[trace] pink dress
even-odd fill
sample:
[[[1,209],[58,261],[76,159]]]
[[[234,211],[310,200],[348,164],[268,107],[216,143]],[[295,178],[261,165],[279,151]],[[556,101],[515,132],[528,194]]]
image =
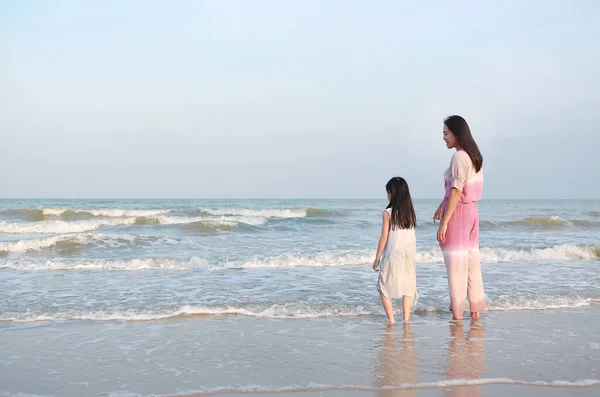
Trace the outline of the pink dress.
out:
[[[449,222],[446,234],[446,242],[440,245],[443,254],[447,272],[450,295],[450,310],[458,317],[462,317],[468,295],[471,312],[481,312],[487,308],[482,280],[479,247],[479,216],[476,202],[481,199],[483,186],[483,170],[477,172],[468,154],[464,151],[460,150],[453,155],[450,166],[445,173],[445,194],[443,208],[445,212],[452,187],[457,189],[462,193],[458,204]]]

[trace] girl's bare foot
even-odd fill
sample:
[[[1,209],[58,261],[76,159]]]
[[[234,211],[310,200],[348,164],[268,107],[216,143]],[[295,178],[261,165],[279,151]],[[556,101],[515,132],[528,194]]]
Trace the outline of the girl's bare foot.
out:
[[[388,326],[392,326],[396,324],[395,321],[389,321],[386,323]]]
[[[471,312],[471,318],[474,319],[479,319],[479,313],[477,312]]]

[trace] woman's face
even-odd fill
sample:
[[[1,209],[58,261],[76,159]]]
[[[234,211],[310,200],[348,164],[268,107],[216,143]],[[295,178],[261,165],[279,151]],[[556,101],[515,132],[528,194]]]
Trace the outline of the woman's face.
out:
[[[460,149],[460,146],[457,138],[456,137],[448,127],[444,124],[443,127],[443,139],[445,142],[448,149],[457,148],[455,149]]]

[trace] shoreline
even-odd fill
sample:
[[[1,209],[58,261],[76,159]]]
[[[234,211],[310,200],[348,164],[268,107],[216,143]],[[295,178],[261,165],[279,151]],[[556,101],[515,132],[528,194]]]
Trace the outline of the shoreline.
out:
[[[53,319],[42,316],[36,319],[14,320],[6,320],[0,319],[0,333],[2,327],[23,326],[47,326],[59,324],[73,324],[82,323],[87,324],[120,323],[124,322],[140,324],[169,321],[178,321],[213,320],[237,318],[242,319],[286,320],[294,321],[326,319],[382,319],[381,324],[386,324],[386,317],[385,313],[358,312],[354,313],[322,314],[278,315],[270,315],[231,307],[225,308],[207,308],[188,306],[170,313],[158,314],[139,314],[128,317],[124,315],[115,313],[111,314],[106,313],[107,318],[63,318]],[[589,298],[581,298],[582,303],[554,307],[534,308],[492,308],[480,313],[482,321],[487,316],[500,313],[539,313],[569,311],[580,309],[600,310],[600,300]],[[465,312],[463,320],[453,320],[451,311],[426,307],[412,311],[410,324],[414,324],[416,320],[434,320],[456,322],[469,322],[473,320],[469,315],[468,309]],[[400,299],[394,299],[394,315],[402,316]],[[400,320],[394,326],[402,326],[404,321]]]
[[[200,397],[220,395],[232,396],[239,395],[274,394],[282,394],[289,393],[297,394],[320,392],[359,392],[363,393],[380,392],[388,392],[410,390],[435,389],[455,389],[479,386],[492,386],[496,385],[509,386],[521,386],[531,388],[550,388],[557,389],[590,388],[600,387],[600,380],[583,380],[580,382],[558,381],[551,382],[541,381],[535,381],[529,382],[510,379],[496,378],[491,378],[487,379],[459,379],[443,381],[436,383],[410,384],[402,384],[397,386],[379,387],[357,386],[304,386],[285,388],[262,388],[254,386],[254,388],[227,389],[171,395],[162,397],[174,397],[178,396],[195,397]]]

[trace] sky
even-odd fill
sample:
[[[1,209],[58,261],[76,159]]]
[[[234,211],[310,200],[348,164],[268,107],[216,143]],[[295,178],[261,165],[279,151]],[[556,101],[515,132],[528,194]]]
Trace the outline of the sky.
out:
[[[600,2],[592,0],[562,1],[364,1],[344,0],[84,1],[0,0],[0,198],[385,198],[384,185],[391,176],[405,176],[414,198],[442,198],[443,174],[452,154],[442,142],[443,118],[454,113],[466,118],[484,157],[484,198],[600,198],[600,46]]]

